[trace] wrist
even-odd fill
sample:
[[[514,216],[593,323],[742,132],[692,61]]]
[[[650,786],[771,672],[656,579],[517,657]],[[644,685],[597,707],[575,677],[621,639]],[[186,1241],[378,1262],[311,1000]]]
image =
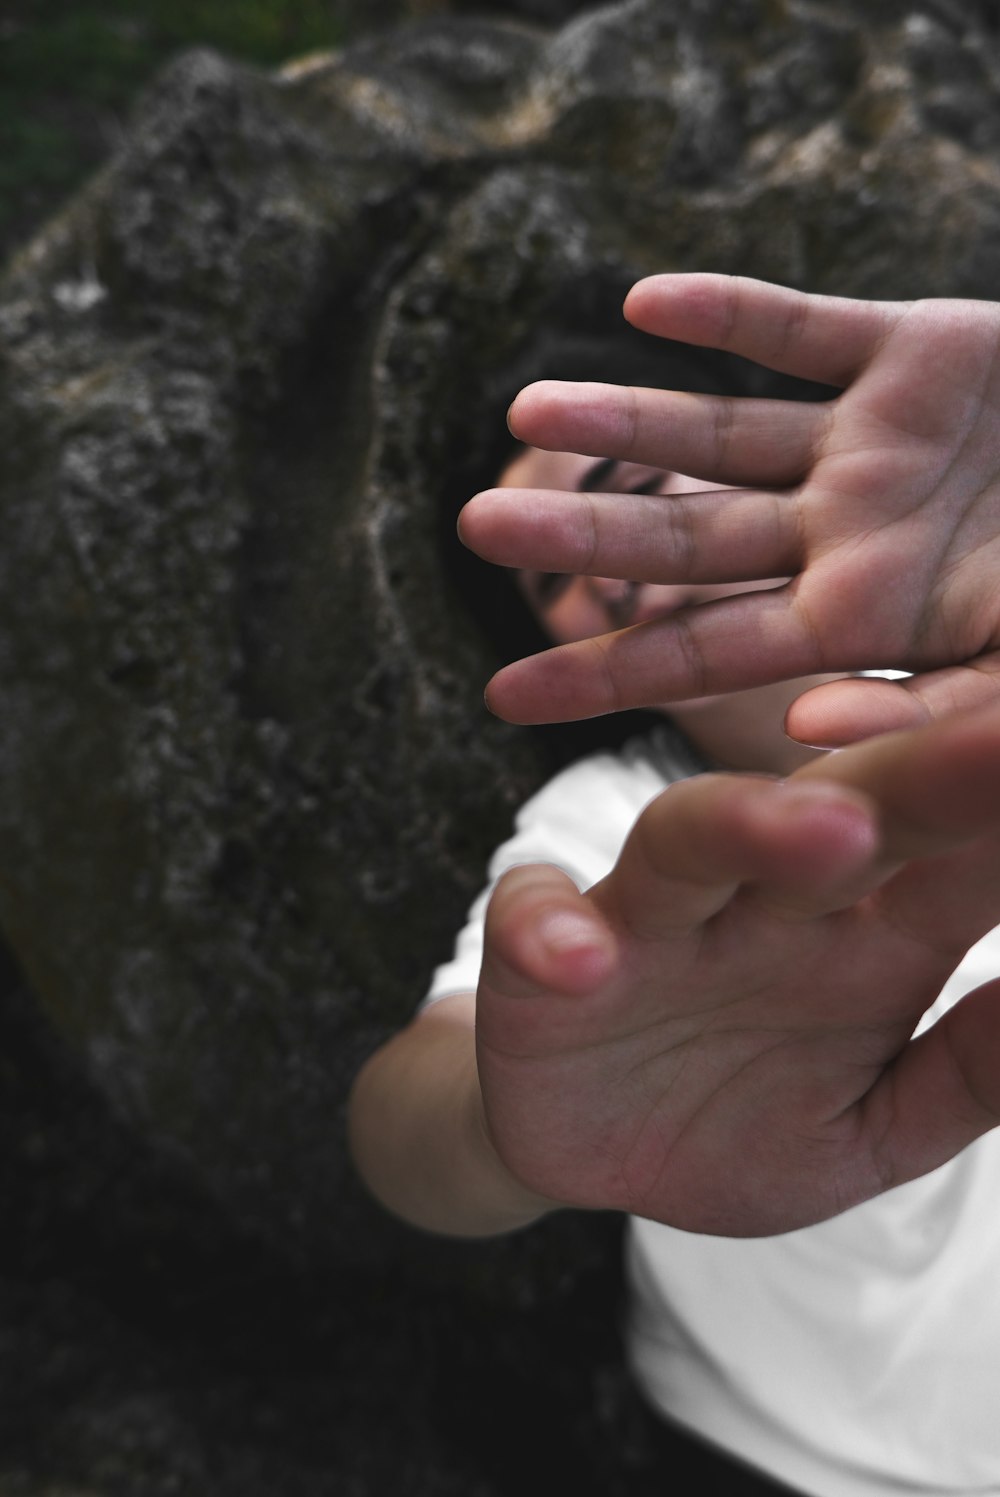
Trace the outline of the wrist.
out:
[[[470,1091],[467,1124],[470,1147],[479,1158],[478,1173],[486,1188],[490,1207],[496,1216],[496,1225],[491,1229],[497,1232],[517,1230],[561,1208],[566,1204],[539,1194],[523,1184],[504,1162],[493,1139],[477,1074],[474,1088]]]
[[[459,1237],[485,1237],[517,1230],[557,1206],[526,1189],[505,1166],[492,1141],[484,1110],[475,1051],[475,995],[459,994],[438,1001],[375,1053],[358,1074],[352,1093],[349,1121],[352,1151],[359,1172],[374,1196],[390,1211],[423,1230]]]

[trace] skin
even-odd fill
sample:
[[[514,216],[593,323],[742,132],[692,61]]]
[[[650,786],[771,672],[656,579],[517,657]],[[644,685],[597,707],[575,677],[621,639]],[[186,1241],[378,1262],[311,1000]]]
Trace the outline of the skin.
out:
[[[423,1012],[368,1060],[351,1094],[350,1127],[355,1160],[370,1189],[388,1208],[424,1229],[469,1237],[506,1232],[563,1206],[626,1210],[692,1231],[735,1236],[771,1235],[817,1222],[940,1165],[1000,1120],[1000,980],[973,992],[915,1042],[912,1030],[968,947],[995,923],[1000,905],[1000,708],[992,705],[917,730],[884,736],[814,761],[783,781],[745,775],[707,775],[675,785],[654,800],[638,820],[612,873],[584,895],[552,866],[516,868],[500,879],[490,904],[479,994],[454,994]]]
[[[999,1119],[1000,982],[981,990],[915,1043],[908,1037],[970,941],[996,920],[1000,882],[996,820],[1000,794],[988,744],[1000,721],[995,707],[985,738],[980,720],[871,743],[831,762],[808,766],[783,785],[741,777],[711,776],[671,788],[639,820],[612,875],[582,896],[555,870],[513,870],[495,891],[478,1002],[478,1069],[489,1138],[514,1177],[537,1195],[577,1205],[623,1209],[689,1230],[728,1235],[770,1235],[822,1220],[940,1164]],[[968,837],[986,805],[995,830],[987,837]],[[987,798],[977,805],[965,799],[974,782]]]
[[[940,1165],[1000,1120],[1000,980],[974,992],[915,1042],[911,1033],[969,946],[997,922],[1000,904],[1000,703],[824,755],[813,755],[788,776],[712,773],[672,786],[645,808],[610,875],[583,894],[554,866],[518,867],[501,878],[490,902],[479,993],[453,995],[424,1011],[366,1062],[351,1094],[349,1135],[360,1174],[387,1208],[425,1229],[472,1237],[510,1231],[564,1206],[625,1210],[692,1231],[738,1236],[769,1235],[818,1222]],[[673,618],[678,604],[707,610],[727,600],[667,587],[628,595],[605,579],[573,576],[542,618],[568,637],[603,625],[609,610],[651,608],[656,621]],[[781,740],[780,715],[765,689],[726,697],[729,726],[754,754]],[[581,459],[565,453],[547,476],[579,480]],[[537,571],[521,578],[527,597],[539,597]],[[687,729],[714,708],[691,704]],[[667,477],[655,483],[674,492],[688,482]],[[616,478],[629,489],[632,469]]]
[[[487,700],[498,715],[519,722],[568,719],[826,673],[842,677],[797,700],[785,727],[801,742],[833,746],[990,700],[1000,691],[1000,304],[956,300],[882,303],[809,295],[735,276],[657,275],[637,284],[626,299],[625,316],[646,333],[733,352],[772,369],[833,385],[841,394],[821,404],[715,397],[596,384],[537,383],[519,394],[508,417],[513,434],[532,447],[610,457],[692,474],[714,489],[666,506],[652,496],[582,496],[571,505],[537,489],[494,489],[470,501],[460,522],[461,537],[480,555],[504,565],[673,584],[789,578],[784,587],[722,599],[694,614],[684,609],[636,629],[601,634],[512,664],[490,682]],[[903,681],[863,681],[843,676],[875,665],[914,673]]]
[[[586,640],[612,629],[633,628],[743,592],[779,587],[785,579],[765,579],[750,583],[659,584],[577,574],[555,574],[523,569],[517,575],[522,593],[547,635],[557,644]],[[788,773],[814,756],[815,751],[791,741],[781,728],[786,711],[801,693],[836,677],[820,675],[803,681],[767,683],[738,693],[724,693],[655,706],[673,717],[708,758],[723,768]],[[641,492],[668,497],[713,491],[711,483],[637,464],[599,462],[580,454],[524,448],[498,478],[497,488],[585,496],[596,479],[605,490],[623,496]]]

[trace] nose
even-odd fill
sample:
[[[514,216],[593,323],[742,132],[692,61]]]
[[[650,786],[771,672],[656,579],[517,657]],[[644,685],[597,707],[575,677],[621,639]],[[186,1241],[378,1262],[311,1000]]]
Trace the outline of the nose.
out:
[[[603,577],[589,577],[588,582],[591,595],[595,602],[606,611],[610,622],[620,628],[627,622],[633,611],[639,584],[627,580]]]

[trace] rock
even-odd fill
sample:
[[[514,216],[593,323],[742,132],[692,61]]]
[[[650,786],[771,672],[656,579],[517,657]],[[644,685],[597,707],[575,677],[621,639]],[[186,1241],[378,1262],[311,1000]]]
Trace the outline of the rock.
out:
[[[118,1276],[113,1213],[129,1223],[120,1240],[141,1261],[164,1231],[162,1202],[173,1203],[177,1269],[148,1266],[128,1282],[157,1284],[173,1307],[206,1262],[243,1264],[241,1284],[268,1284],[297,1325],[319,1303],[337,1326],[358,1285],[405,1283],[421,1305],[456,1285],[447,1344],[461,1362],[462,1316],[571,1303],[583,1285],[604,1284],[593,1327],[614,1295],[604,1276],[617,1236],[606,1223],[567,1216],[506,1244],[455,1248],[396,1229],[364,1200],[347,1165],[342,1128],[345,1093],[363,1055],[413,1011],[518,804],[565,752],[558,737],[517,732],[483,715],[480,688],[499,656],[466,607],[488,582],[458,564],[453,512],[496,460],[499,398],[546,328],[577,336],[607,329],[631,280],[657,268],[704,268],[860,297],[994,296],[1000,220],[998,77],[986,39],[990,8],[929,0],[883,6],[798,0],[631,0],[583,13],[559,30],[471,18],[406,27],[268,76],[202,51],[178,59],[141,101],[119,156],[9,265],[0,288],[0,669],[5,715],[0,747],[0,924],[46,1027],[36,1064],[73,1078],[38,1137],[58,1140],[61,1189],[73,1178],[73,1107],[85,1110],[103,1142],[77,1159],[90,1199],[111,1202],[112,1217],[83,1236],[106,1247],[101,1295]],[[58,1192],[37,1199],[23,1242],[50,1241],[50,1270],[71,1275],[77,1249],[51,1229],[77,1219]],[[276,1285],[312,1285],[295,1311]]]

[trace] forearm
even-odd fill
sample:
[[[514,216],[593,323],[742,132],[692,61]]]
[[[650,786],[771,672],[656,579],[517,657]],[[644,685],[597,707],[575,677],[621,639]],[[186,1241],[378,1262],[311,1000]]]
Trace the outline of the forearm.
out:
[[[463,994],[437,1003],[375,1053],[361,1070],[351,1093],[349,1120],[351,1148],[357,1168],[368,1187],[386,1208],[424,1230],[459,1236],[494,1236],[523,1226],[556,1208],[556,1204],[523,1188],[504,1166],[491,1142],[484,1116],[475,1055],[474,997]]]

